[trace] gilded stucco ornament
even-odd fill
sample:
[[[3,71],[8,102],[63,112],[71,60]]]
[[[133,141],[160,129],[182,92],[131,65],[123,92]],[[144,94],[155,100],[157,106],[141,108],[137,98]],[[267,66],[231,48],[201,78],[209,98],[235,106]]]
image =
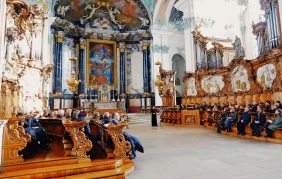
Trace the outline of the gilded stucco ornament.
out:
[[[44,62],[42,59],[43,54],[42,49],[43,44],[37,43],[43,39],[43,32],[45,18],[45,14],[48,10],[48,6],[45,2],[41,0],[36,4],[27,4],[21,0],[7,0],[7,9],[6,18],[8,22],[5,30],[5,34],[7,39],[5,46],[6,48],[5,53],[5,61],[4,66],[5,70],[2,77],[2,87],[4,87],[0,94],[1,101],[0,108],[2,112],[0,116],[5,116],[9,118],[16,115],[19,109],[24,106],[28,106],[36,111],[42,109],[43,99],[48,99],[48,86],[45,85],[47,78],[44,74],[45,72],[49,77],[53,68],[50,66],[44,69]],[[46,106],[49,104],[45,100]]]

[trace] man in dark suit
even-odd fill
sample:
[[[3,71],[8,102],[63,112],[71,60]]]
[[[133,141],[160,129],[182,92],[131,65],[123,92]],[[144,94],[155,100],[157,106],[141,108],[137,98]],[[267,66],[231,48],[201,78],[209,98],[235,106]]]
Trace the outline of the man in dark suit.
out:
[[[261,127],[262,125],[263,127],[266,122],[266,116],[262,113],[263,111],[261,106],[258,106],[257,109],[257,114],[254,122],[251,123],[250,126],[252,130],[252,134],[253,136],[257,136],[257,137],[261,136],[260,126]]]
[[[47,136],[44,128],[42,128],[38,120],[34,115],[30,114],[28,115],[26,115],[26,120],[25,118],[24,124],[25,132],[31,135],[32,139],[37,142],[38,141],[39,141],[39,145],[41,149],[45,150],[49,150],[52,149],[48,146],[47,141]],[[17,114],[20,116],[23,114]]]
[[[251,117],[249,113],[247,112],[249,112],[249,108],[247,107],[244,108],[244,112],[241,117],[241,118],[237,123],[237,128],[238,134],[246,135],[245,134],[245,129],[246,125],[248,125],[250,123],[251,119]]]

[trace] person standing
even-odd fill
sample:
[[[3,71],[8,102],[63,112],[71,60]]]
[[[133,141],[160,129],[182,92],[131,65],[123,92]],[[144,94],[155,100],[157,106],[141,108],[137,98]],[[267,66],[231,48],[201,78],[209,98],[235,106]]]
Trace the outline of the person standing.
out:
[[[156,107],[152,107],[151,110],[151,117],[152,127],[157,126],[158,126],[157,123],[157,117],[156,112],[157,114],[157,108]]]

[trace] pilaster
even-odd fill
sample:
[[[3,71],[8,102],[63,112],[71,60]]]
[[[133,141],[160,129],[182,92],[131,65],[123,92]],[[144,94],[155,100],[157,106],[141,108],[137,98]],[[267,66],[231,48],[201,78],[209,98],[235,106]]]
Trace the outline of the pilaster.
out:
[[[85,65],[85,53],[86,43],[85,39],[80,39],[79,50],[79,77],[81,81],[78,88],[79,89],[78,93],[80,94],[84,94],[86,93],[85,90],[85,81],[86,83],[85,76],[85,70],[86,72]]]
[[[152,84],[156,81],[156,76],[157,76],[159,72],[159,68],[154,64],[158,61],[162,63],[165,70],[170,70],[172,69],[171,64],[170,53],[170,43],[171,37],[175,34],[172,32],[156,30],[152,30],[152,34],[154,38],[152,49],[152,53],[153,59],[150,64],[152,65],[151,70],[152,70],[151,74]],[[155,92],[155,105],[158,106],[162,105],[162,100],[158,94],[158,92],[157,87],[153,85],[152,87],[153,92]]]
[[[191,33],[195,26],[195,25],[192,21],[191,23],[191,27],[184,30],[185,51],[185,55],[186,59],[185,58],[186,64],[186,71],[193,72],[195,72],[196,68],[195,57],[194,45],[193,41],[193,37]],[[174,6],[176,9],[183,12],[183,18],[193,17],[193,4],[192,0],[179,0]]]
[[[56,95],[62,94],[62,43],[64,40],[64,32],[60,31],[59,30],[55,36],[56,41],[55,44],[54,61],[55,59],[55,67],[54,74],[55,72],[54,79],[55,80],[54,87],[54,91]]]
[[[2,75],[4,60],[5,62],[4,57],[5,55],[4,54],[5,34],[5,30],[6,14],[6,1],[0,1],[0,79],[2,82]],[[0,86],[0,91],[1,89],[1,84]]]
[[[143,88],[144,94],[149,94],[149,73],[148,56],[148,51],[149,43],[145,41],[142,41],[141,44],[141,46],[143,54]]]
[[[9,120],[0,119],[0,155],[1,153],[0,167],[2,164],[2,155],[3,141],[3,134],[4,128],[8,121]]]
[[[124,42],[120,42],[119,44],[120,60],[120,76],[119,83],[120,81],[119,87],[119,91],[117,91],[121,94],[125,94],[126,91],[125,86],[126,86],[125,71],[125,44]]]

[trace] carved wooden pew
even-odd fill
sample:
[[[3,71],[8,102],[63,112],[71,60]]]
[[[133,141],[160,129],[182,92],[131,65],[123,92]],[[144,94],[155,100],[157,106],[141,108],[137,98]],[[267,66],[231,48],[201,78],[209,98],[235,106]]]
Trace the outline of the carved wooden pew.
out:
[[[66,130],[70,135],[72,141],[65,139],[63,140],[65,153],[66,155],[70,155],[79,158],[90,158],[86,154],[92,147],[91,141],[85,138],[84,127],[86,123],[90,123],[91,132],[93,136],[101,132],[101,141],[98,141],[102,148],[104,150],[107,152],[108,158],[125,158],[128,151],[130,151],[131,147],[130,143],[124,139],[123,134],[124,127],[128,125],[127,123],[122,123],[118,125],[108,124],[110,125],[101,125],[100,120],[91,120],[89,119],[85,121],[71,121],[66,118],[62,120],[64,126]],[[106,147],[108,136],[112,138],[114,145],[114,151]]]
[[[108,133],[111,137],[114,144],[114,149],[113,153],[115,158],[119,158],[123,159],[127,157],[126,154],[128,152],[131,150],[131,146],[130,142],[125,140],[123,133],[124,132],[124,128],[128,125],[127,123],[123,123],[116,125],[110,123],[107,128],[108,128]]]
[[[92,143],[90,140],[86,139],[86,137],[84,133],[84,128],[85,124],[90,122],[90,120],[80,121],[71,121],[70,118],[64,118],[62,121],[63,124],[65,128],[66,132],[68,132],[71,137],[72,142],[73,146],[72,146],[70,154],[71,156],[83,159],[89,159],[90,162],[90,156],[86,155],[86,152],[90,151],[90,150],[92,147]],[[68,147],[67,149],[64,145],[64,149],[65,151],[71,149]]]
[[[18,154],[18,152],[24,149],[27,145],[27,143],[31,141],[31,137],[30,135],[25,133],[25,131],[23,127],[25,118],[23,117],[13,117],[8,120],[8,122],[4,128],[3,138],[2,157],[2,164],[3,166],[9,164],[20,163],[24,161],[23,156]]]

